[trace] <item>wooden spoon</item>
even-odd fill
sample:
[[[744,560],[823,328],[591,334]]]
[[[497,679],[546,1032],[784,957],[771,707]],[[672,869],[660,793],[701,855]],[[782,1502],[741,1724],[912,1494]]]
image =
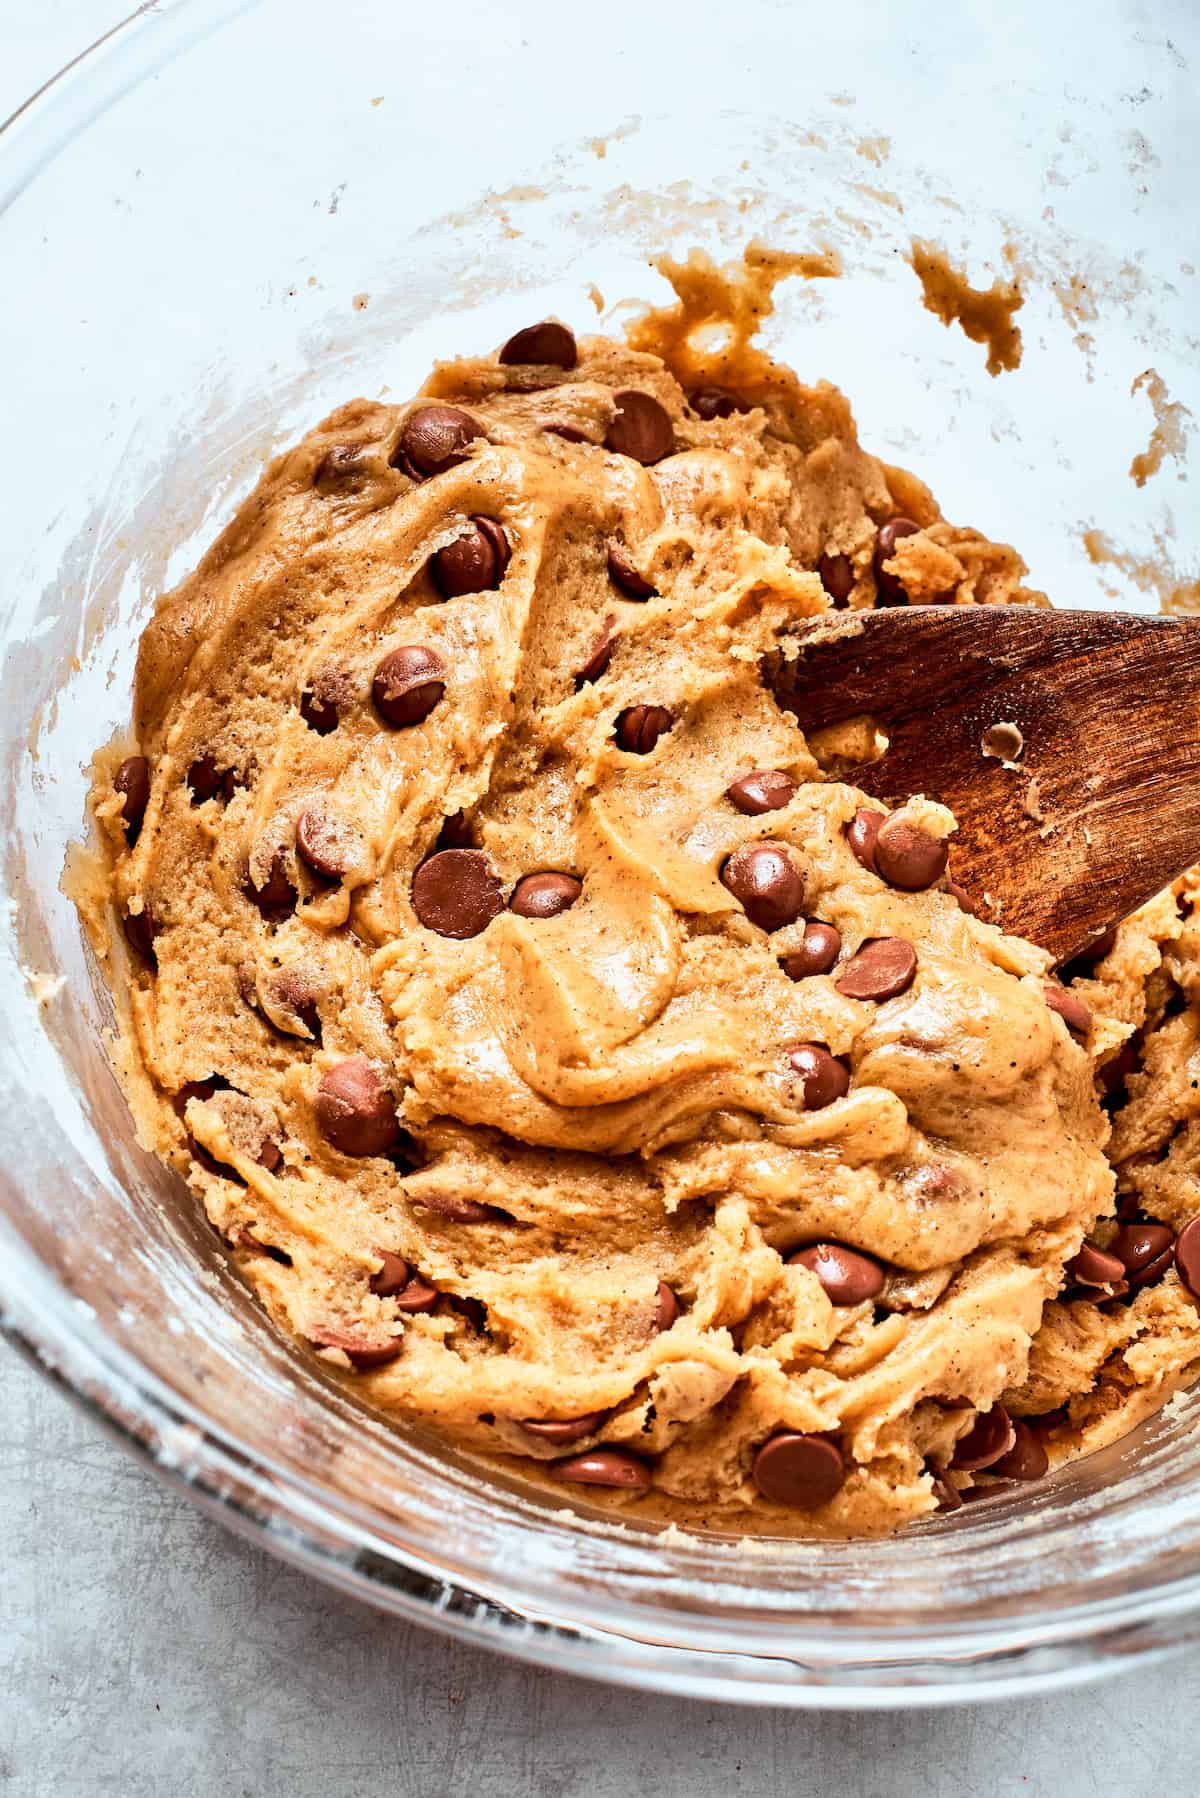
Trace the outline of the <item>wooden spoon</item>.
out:
[[[945,803],[956,815],[950,870],[979,915],[1043,946],[1061,962],[1095,944],[1115,924],[1200,858],[1200,621],[1019,607],[925,606],[838,614],[815,621],[784,640],[763,667],[776,696],[809,733],[855,717],[870,716],[888,740],[882,756],[838,775],[871,795],[894,802],[918,793]]]

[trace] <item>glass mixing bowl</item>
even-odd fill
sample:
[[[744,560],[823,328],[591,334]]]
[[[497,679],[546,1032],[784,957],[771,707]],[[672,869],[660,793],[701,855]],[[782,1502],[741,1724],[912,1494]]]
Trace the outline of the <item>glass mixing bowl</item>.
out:
[[[0,337],[6,347],[0,493],[4,878],[0,1052],[0,1302],[9,1334],[143,1456],[242,1533],[376,1605],[533,1660],[630,1683],[778,1705],[895,1705],[1055,1685],[1200,1637],[1200,1393],[1179,1401],[1123,1443],[1014,1496],[999,1496],[884,1542],[752,1544],[621,1524],[487,1477],[420,1434],[387,1428],[267,1326],[182,1187],[138,1147],[102,1046],[111,1008],[58,883],[68,843],[80,836],[90,751],[127,719],[135,641],[155,596],[191,565],[272,452],[349,395],[409,394],[435,356],[485,348],[550,310],[583,327],[667,290],[648,259],[699,245],[724,259],[754,238],[786,249],[834,248],[842,278],[785,283],[767,340],[807,377],[831,376],[853,396],[867,444],[929,477],[948,515],[1022,545],[1036,582],[1065,604],[1155,603],[1200,574],[1200,513],[1184,509],[1188,419],[1169,404],[1200,410],[1196,339],[1198,118],[1189,72],[1200,57],[1200,16],[1190,2],[840,6],[743,0],[734,8],[618,0],[586,13],[543,0],[424,8],[344,0],[333,10],[287,0],[158,0],[73,66],[0,134]],[[981,348],[925,311],[907,258],[913,237],[939,242],[979,280],[1015,273],[1024,292],[1022,367],[993,381]],[[1163,466],[1139,487],[1129,464],[1149,443],[1157,407]]]

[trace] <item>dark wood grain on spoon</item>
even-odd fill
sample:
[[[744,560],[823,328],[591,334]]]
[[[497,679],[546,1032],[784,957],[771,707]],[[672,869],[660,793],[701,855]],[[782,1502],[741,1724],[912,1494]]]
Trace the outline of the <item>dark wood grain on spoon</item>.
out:
[[[1200,621],[1019,607],[930,607],[856,613],[813,622],[766,659],[763,670],[777,697],[809,732],[867,714],[889,740],[881,758],[843,774],[848,782],[888,802],[920,793],[949,805],[958,821],[950,867],[978,914],[1045,947],[1061,962],[1080,952],[1200,857]],[[1013,768],[983,750],[984,736],[1000,724],[1014,724],[1023,743]]]

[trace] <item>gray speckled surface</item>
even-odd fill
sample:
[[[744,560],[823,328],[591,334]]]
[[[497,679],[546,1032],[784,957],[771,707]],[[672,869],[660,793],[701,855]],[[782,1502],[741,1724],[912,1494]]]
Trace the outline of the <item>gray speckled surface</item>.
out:
[[[8,1350],[0,1354],[0,1792],[19,1798],[225,1798],[438,1798],[463,1791],[487,1798],[706,1798],[729,1792],[740,1798],[997,1798],[1026,1793],[1031,1798],[1178,1798],[1195,1790],[1192,1715],[1200,1674],[1195,1654],[1082,1691],[1035,1701],[891,1715],[808,1715],[749,1711],[626,1692],[515,1665],[362,1610],[239,1542],[141,1469]]]
[[[0,1353],[0,1792],[18,1798],[358,1798],[474,1792],[489,1798],[620,1798],[627,1794],[886,1798],[966,1798],[1027,1793],[1032,1798],[1175,1798],[1196,1789],[1192,1718],[1200,1675],[1195,1653],[1100,1686],[1041,1700],[939,1712],[832,1717],[744,1711],[611,1690],[507,1663],[361,1610],[233,1539],[123,1455],[11,1352]],[[0,0],[0,117],[121,13],[119,0]]]

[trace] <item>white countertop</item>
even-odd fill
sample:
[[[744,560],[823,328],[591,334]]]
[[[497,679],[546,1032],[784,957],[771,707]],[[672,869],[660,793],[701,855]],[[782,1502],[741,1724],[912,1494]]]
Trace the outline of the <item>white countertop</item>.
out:
[[[775,1798],[1009,1798],[1182,1798],[1200,1785],[1193,1728],[1200,1667],[1198,1652],[1055,1698],[945,1711],[837,1716],[737,1709],[630,1693],[511,1664],[360,1609],[237,1541],[119,1451],[8,1349],[0,1351],[0,1795],[12,1798],[409,1798],[629,1798]],[[118,0],[0,0],[0,118],[125,11]]]

